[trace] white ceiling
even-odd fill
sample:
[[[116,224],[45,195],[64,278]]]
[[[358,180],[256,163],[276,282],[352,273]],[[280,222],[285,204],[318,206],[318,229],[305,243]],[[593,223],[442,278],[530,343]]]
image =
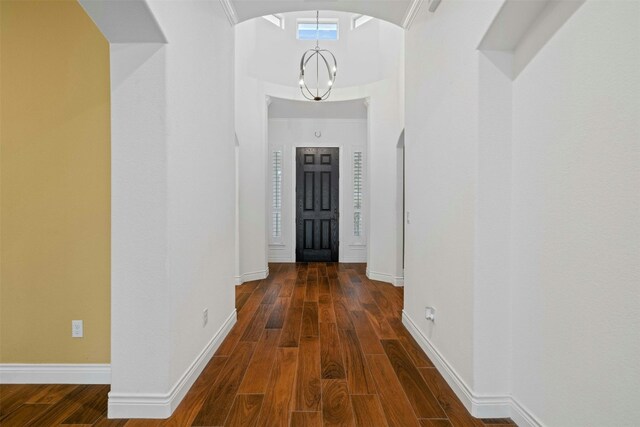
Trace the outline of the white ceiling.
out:
[[[269,118],[293,118],[298,119],[302,118],[317,119],[367,119],[367,110],[363,99],[359,100],[343,101],[327,101],[321,102],[288,100],[277,98],[273,98],[269,108]]]
[[[230,19],[235,23],[262,16],[277,13],[312,10],[330,10],[350,12],[366,15],[385,20],[400,26],[407,28],[422,0],[325,0],[321,1],[315,0],[222,0]]]

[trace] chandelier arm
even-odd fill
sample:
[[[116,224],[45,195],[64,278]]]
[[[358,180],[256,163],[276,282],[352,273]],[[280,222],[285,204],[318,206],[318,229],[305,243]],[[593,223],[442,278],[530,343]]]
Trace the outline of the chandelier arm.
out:
[[[313,94],[308,87],[307,88],[305,84],[305,87],[300,89],[302,90],[302,92],[306,99],[313,100]],[[306,93],[305,91],[306,89]],[[307,95],[308,93],[308,97]]]
[[[302,76],[304,76],[304,72],[306,69],[307,64],[309,60],[314,56],[312,55],[318,51],[314,49],[310,49],[306,51],[305,52],[301,58],[300,67],[300,71]],[[309,53],[312,53],[308,58],[307,55]]]
[[[322,57],[323,60],[327,68],[328,74],[330,76],[332,84],[334,81],[334,76],[329,64],[325,56],[321,53],[319,53],[319,56]]]
[[[320,98],[322,99],[326,99],[327,95],[329,95],[333,88],[333,84],[335,80],[335,76],[331,73],[330,66],[325,56],[320,53],[319,52],[319,56],[321,56],[327,68],[328,73],[331,79],[330,82],[329,86],[327,90]]]
[[[306,65],[304,61],[307,53],[309,52],[307,50],[302,56],[300,63],[300,71],[302,76],[304,74],[304,70],[305,66]]]
[[[335,70],[337,71],[333,72],[333,71],[329,73],[335,77],[336,72],[337,74],[338,63],[337,65],[337,60],[334,54],[330,51],[326,49],[321,49],[320,52],[326,52],[330,54],[331,55],[334,62]]]
[[[304,98],[310,101],[313,101],[314,99],[309,97],[309,95],[308,97],[304,91],[302,91],[302,96],[303,94]]]
[[[308,86],[306,82],[306,79],[303,79],[304,86],[308,92],[308,93],[311,98],[306,98],[310,100],[315,100],[315,98],[313,94],[313,92]],[[315,55],[319,55],[317,50],[310,50],[305,53],[306,56],[306,53],[313,52],[307,59],[305,62],[305,69],[307,64]]]

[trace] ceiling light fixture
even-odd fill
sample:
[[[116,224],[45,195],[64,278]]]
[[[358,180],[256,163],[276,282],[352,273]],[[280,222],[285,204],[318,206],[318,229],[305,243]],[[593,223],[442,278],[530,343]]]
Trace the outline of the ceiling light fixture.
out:
[[[319,47],[320,30],[319,29],[319,11],[317,11],[316,20],[316,47],[305,52],[301,58],[300,67],[299,86],[304,97],[309,100],[318,101],[322,101],[328,99],[334,85],[337,72],[337,62],[335,56],[330,51]],[[306,73],[308,65],[315,57],[316,79],[315,91],[309,88],[306,78]],[[321,87],[320,80],[321,68],[323,71],[326,66],[328,80],[327,87]]]

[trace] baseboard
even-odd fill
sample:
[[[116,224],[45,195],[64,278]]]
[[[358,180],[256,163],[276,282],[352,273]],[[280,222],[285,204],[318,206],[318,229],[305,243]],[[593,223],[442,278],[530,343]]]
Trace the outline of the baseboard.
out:
[[[293,259],[293,261],[291,256],[269,256],[268,258],[268,262],[271,263],[295,263],[295,259]]]
[[[168,393],[162,394],[124,393],[109,393],[108,408],[108,418],[145,418],[162,419],[169,418],[203,370],[213,355],[236,322],[237,316],[235,308],[210,341],[174,385]]]
[[[0,364],[0,384],[111,384],[111,369],[110,364]]]
[[[407,313],[403,309],[402,320],[404,325],[434,364],[437,369],[467,409],[467,410],[473,414],[473,394],[468,386],[453,368],[424,335],[422,333]],[[501,414],[494,417],[499,418],[505,415]]]
[[[475,394],[455,370],[439,352],[419,329],[416,324],[407,313],[403,310],[402,319],[404,325],[434,364],[437,369],[469,412],[476,418],[504,418],[509,417],[521,427],[541,427],[542,425],[532,414],[511,396],[507,395],[499,395],[491,396]]]
[[[366,255],[364,256],[346,256],[342,258],[341,258],[339,262],[344,263],[366,263]]]
[[[262,280],[268,277],[269,273],[268,267],[264,270],[258,271],[241,274],[241,276],[236,276],[234,279],[238,285],[246,282],[258,280]]]
[[[544,426],[541,421],[534,416],[531,411],[526,408],[519,402],[515,399],[512,398],[511,413],[510,418],[520,427],[542,427]]]
[[[404,286],[404,277],[400,276],[395,276],[391,274],[370,271],[367,266],[366,273],[367,277],[371,280],[374,280],[393,284],[393,285],[398,287],[400,286]]]

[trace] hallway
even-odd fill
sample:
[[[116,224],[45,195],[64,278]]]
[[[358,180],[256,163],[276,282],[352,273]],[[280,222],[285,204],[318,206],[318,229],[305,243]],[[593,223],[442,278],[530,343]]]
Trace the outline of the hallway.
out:
[[[40,426],[77,424],[103,426],[321,426],[460,426],[494,426],[511,424],[510,420],[480,420],[472,418],[401,323],[404,289],[366,279],[365,264],[311,264],[271,264],[269,279],[244,284],[236,288],[238,321],[171,418],[167,420],[106,420],[107,386],[43,385],[2,385],[0,423],[4,426]]]

